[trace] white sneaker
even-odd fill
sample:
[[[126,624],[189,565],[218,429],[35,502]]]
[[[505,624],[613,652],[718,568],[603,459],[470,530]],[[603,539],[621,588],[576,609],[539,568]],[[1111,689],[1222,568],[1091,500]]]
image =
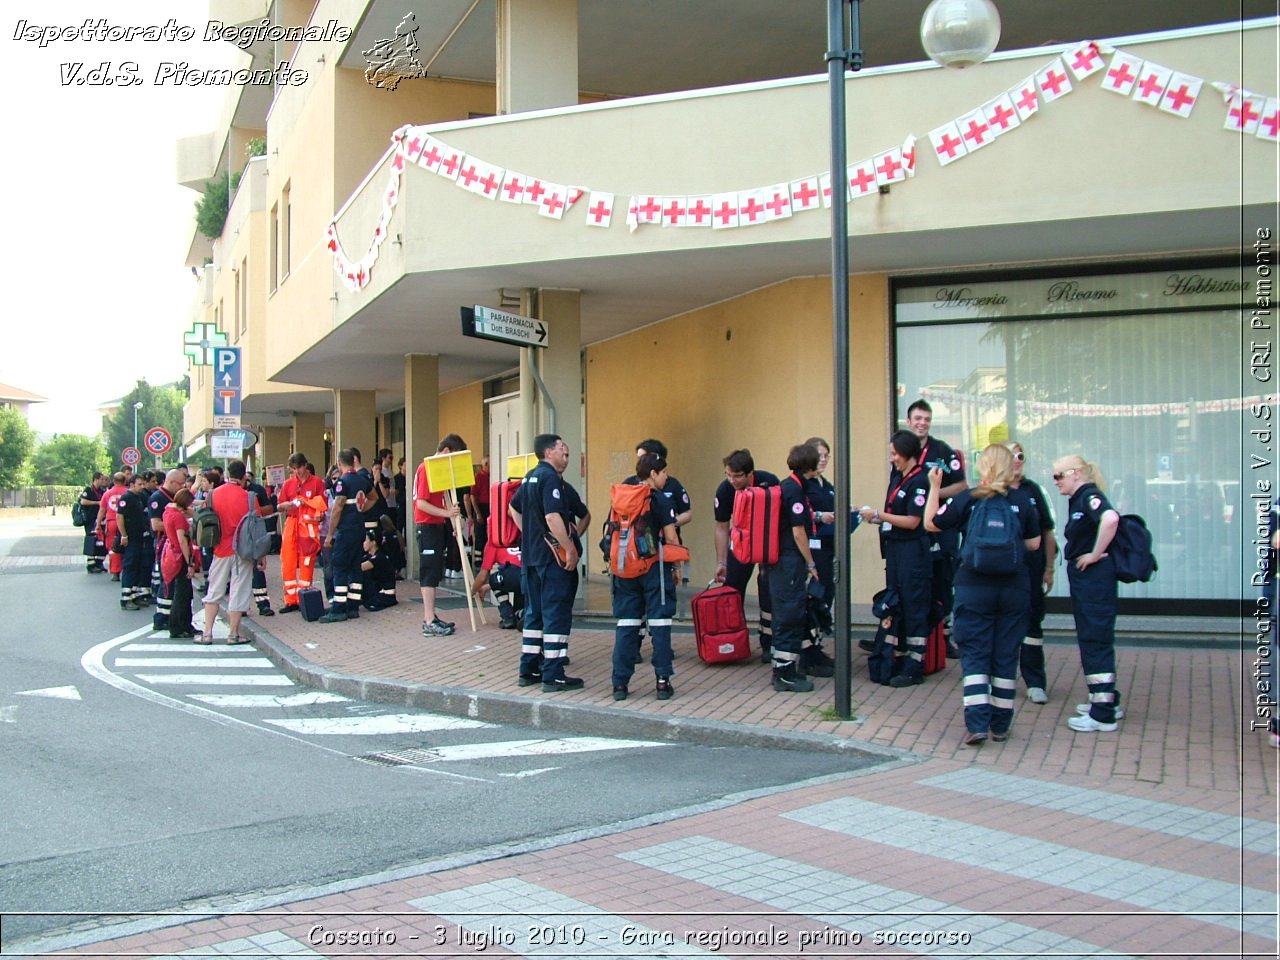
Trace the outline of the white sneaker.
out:
[[[1037,704],[1044,704],[1048,702],[1048,697],[1046,692],[1043,688],[1035,687],[1029,687],[1027,690],[1027,699],[1031,702]]]
[[[1090,712],[1090,703],[1082,703],[1075,706],[1076,713],[1082,716],[1089,716]],[[1114,719],[1117,721],[1124,719],[1125,713],[1123,708],[1117,706],[1114,710]]]
[[[1067,724],[1072,730],[1079,732],[1112,732],[1118,729],[1118,723],[1101,723],[1088,716],[1075,716],[1068,719]]]

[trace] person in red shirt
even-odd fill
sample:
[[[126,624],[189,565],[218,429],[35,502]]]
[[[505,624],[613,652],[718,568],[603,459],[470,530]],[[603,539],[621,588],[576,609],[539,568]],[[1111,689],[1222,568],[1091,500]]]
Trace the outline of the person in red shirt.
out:
[[[440,619],[436,611],[436,593],[443,575],[451,518],[462,515],[458,505],[446,506],[444,491],[430,493],[425,462],[419,464],[414,481],[414,517],[419,555],[419,579],[423,608],[423,621],[422,632],[425,637],[439,637],[451,635],[454,631],[454,624]],[[439,444],[437,453],[461,451],[467,449],[465,443],[455,434],[448,434]]]
[[[177,491],[172,500],[164,509],[162,516],[164,535],[161,556],[161,573],[170,601],[168,625],[170,639],[194,639],[196,635],[192,622],[192,605],[193,593],[191,579],[199,564],[200,553],[191,542],[190,527],[191,508],[194,498],[190,490],[183,487]]]
[[[475,554],[483,557],[487,544],[487,521],[490,510],[490,480],[489,457],[485,456],[476,474],[467,506],[473,526],[472,542]]]
[[[241,619],[249,610],[254,562],[244,560],[235,554],[232,543],[237,525],[252,507],[255,513],[260,511],[256,499],[245,487],[246,466],[242,460],[232,460],[227,467],[228,480],[210,493],[209,502],[219,520],[221,538],[213,550],[213,561],[208,573],[206,594],[203,600],[205,619],[204,633],[196,642],[206,644],[213,643],[213,628],[219,607],[225,603],[231,631],[226,643],[233,645],[249,642],[248,638],[240,637],[239,630]],[[265,568],[265,558],[256,562]]]
[[[315,475],[305,454],[296,451],[287,461],[292,474],[281,486],[278,496],[278,512],[286,518],[281,533],[280,561],[284,591],[284,604],[280,613],[296,612],[299,608],[298,593],[312,585],[316,559],[320,549],[320,522],[327,509],[323,480]]]
[[[97,527],[108,551],[108,565],[113,581],[120,581],[123,566],[123,554],[112,550],[117,532],[117,507],[119,499],[127,492],[126,473],[118,472],[112,476],[113,486],[103,494],[97,522]]]

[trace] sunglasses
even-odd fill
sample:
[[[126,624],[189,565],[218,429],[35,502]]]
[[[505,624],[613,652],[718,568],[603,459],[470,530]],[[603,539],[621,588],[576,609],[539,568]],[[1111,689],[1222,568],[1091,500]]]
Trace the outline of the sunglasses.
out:
[[[1025,460],[1025,454],[1021,452],[1013,452],[1013,458],[1015,461],[1022,462]]]
[[[1076,472],[1075,468],[1062,473],[1053,473],[1052,478],[1055,482],[1063,479],[1070,474]]]

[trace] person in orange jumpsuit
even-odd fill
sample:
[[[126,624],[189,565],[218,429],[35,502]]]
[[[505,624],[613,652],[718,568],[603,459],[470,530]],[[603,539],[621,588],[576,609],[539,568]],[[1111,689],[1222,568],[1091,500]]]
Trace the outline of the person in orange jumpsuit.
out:
[[[324,493],[324,481],[315,475],[305,454],[296,451],[287,462],[292,474],[281,486],[278,496],[278,512],[285,517],[281,538],[280,554],[284,589],[284,604],[280,613],[296,612],[299,608],[298,595],[301,590],[311,586],[320,545],[319,523],[328,508]]]
[[[108,568],[112,575],[112,580],[119,581],[123,567],[123,554],[111,550],[117,533],[117,507],[119,499],[127,490],[125,473],[117,472],[112,476],[113,486],[103,493],[97,523],[98,528],[108,551]]]

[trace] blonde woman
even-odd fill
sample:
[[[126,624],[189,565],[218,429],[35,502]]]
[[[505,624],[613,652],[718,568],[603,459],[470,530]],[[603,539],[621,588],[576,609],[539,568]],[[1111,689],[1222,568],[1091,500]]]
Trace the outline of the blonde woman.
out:
[[[954,639],[960,651],[963,674],[965,746],[979,746],[989,738],[1000,742],[1007,739],[1012,723],[1019,648],[1025,634],[1030,600],[1024,553],[1039,548],[1041,541],[1038,515],[1026,492],[1014,488],[1013,454],[1001,444],[991,444],[976,459],[980,483],[939,504],[942,472],[937,466],[929,470],[929,490],[923,522],[927,531],[960,530],[966,535],[955,580]],[[990,543],[990,553],[979,553],[978,543]]]
[[[1107,552],[1119,524],[1119,515],[1103,493],[1103,479],[1097,467],[1075,454],[1054,461],[1053,478],[1058,491],[1069,498],[1069,518],[1064,528],[1064,550],[1081,662],[1089,692],[1089,703],[1077,705],[1077,715],[1068,719],[1068,726],[1078,732],[1113,732],[1123,715],[1116,690],[1114,637],[1117,597],[1117,581],[1113,562]]]
[[[1036,508],[1042,543],[1040,549],[1028,551],[1026,555],[1030,594],[1030,608],[1026,633],[1020,649],[1020,670],[1027,689],[1027,700],[1036,704],[1048,703],[1047,678],[1043,641],[1043,620],[1045,613],[1045,595],[1052,588],[1057,549],[1054,533],[1054,522],[1046,496],[1040,486],[1025,476],[1025,451],[1020,443],[1014,441],[1007,444],[1013,456],[1013,477],[1012,488],[1025,491]]]

